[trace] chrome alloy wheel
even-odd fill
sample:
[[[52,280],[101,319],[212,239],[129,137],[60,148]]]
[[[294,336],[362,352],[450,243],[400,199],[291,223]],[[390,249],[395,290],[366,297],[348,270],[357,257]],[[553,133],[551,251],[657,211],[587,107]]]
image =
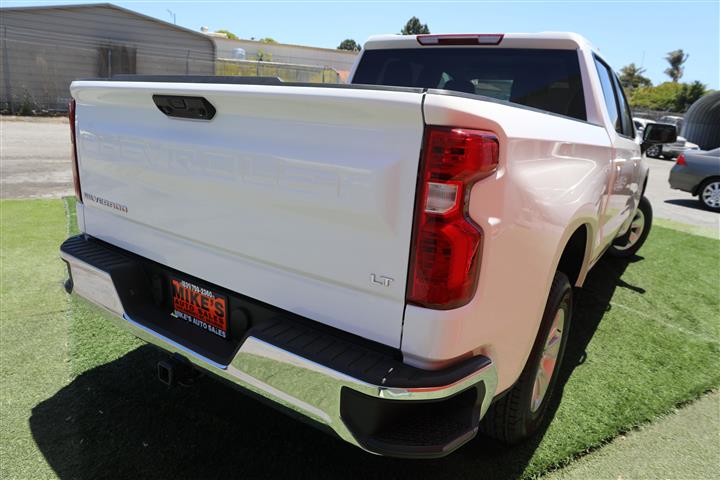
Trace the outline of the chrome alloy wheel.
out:
[[[539,366],[535,378],[531,399],[531,412],[536,412],[542,403],[555,370],[562,338],[565,320],[565,310],[561,308],[557,311],[544,346]]]
[[[653,145],[649,147],[648,148],[645,153],[646,156],[652,158],[658,158],[660,155],[661,147],[658,145]]]
[[[627,250],[635,245],[641,237],[645,228],[645,216],[641,209],[638,208],[632,221],[627,234],[626,233],[627,241],[626,245],[613,244],[614,248],[621,251]]]
[[[720,208],[720,181],[714,181],[707,184],[703,189],[701,194],[701,198],[704,204],[712,208]]]

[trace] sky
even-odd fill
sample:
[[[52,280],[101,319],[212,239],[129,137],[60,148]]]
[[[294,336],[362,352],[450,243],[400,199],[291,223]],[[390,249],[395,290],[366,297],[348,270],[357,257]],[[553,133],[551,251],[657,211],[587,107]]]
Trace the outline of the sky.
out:
[[[646,69],[646,75],[656,84],[670,80],[663,72],[668,65],[664,59],[667,52],[681,47],[689,56],[681,82],[698,80],[713,89],[720,89],[720,0],[572,0],[535,1],[531,0],[485,1],[479,0],[421,1],[292,1],[288,0],[246,1],[218,0],[213,1],[179,0],[146,1],[131,0],[111,2],[121,6],[172,23],[174,11],[177,24],[196,31],[206,25],[210,30],[227,29],[242,38],[271,37],[280,42],[334,48],[344,39],[351,38],[362,44],[372,34],[397,33],[412,15],[428,25],[432,33],[492,33],[558,31],[572,31],[589,38],[615,70],[632,62]],[[2,7],[89,3],[81,1],[21,1],[1,0]]]

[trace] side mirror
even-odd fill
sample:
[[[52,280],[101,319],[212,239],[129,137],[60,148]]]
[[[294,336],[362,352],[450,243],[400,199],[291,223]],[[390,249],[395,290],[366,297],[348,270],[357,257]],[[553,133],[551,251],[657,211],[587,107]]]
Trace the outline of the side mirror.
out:
[[[645,126],[643,133],[643,140],[641,146],[641,150],[644,152],[650,145],[657,144],[674,143],[677,139],[677,130],[676,126],[668,124],[650,123]]]

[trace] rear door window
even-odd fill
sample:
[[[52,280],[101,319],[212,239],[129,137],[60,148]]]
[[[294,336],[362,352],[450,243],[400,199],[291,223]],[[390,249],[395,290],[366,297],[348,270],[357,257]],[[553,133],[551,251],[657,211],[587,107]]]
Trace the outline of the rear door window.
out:
[[[613,74],[607,66],[596,58],[595,62],[602,89],[604,100],[611,124],[618,133],[623,133],[623,128],[622,119],[620,115],[619,108],[614,86],[613,85]]]
[[[619,106],[622,126],[622,135],[629,137],[634,137],[635,132],[630,108],[623,90],[616,75],[613,73],[612,77]]]
[[[586,113],[582,81],[579,65],[578,53],[574,50],[459,48],[434,48],[369,50],[364,52],[353,79],[353,84],[385,85],[448,90],[490,97],[586,121]]]

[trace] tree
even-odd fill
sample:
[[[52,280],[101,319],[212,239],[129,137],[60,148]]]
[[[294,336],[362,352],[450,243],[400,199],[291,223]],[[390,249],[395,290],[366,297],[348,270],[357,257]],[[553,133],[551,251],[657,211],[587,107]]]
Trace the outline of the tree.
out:
[[[361,49],[360,45],[353,39],[344,39],[337,48],[339,50],[356,51],[360,51]]]
[[[679,84],[671,82],[665,82],[656,86],[648,87],[641,87],[636,89],[630,93],[630,104],[634,107],[641,107],[652,110],[667,111],[672,111],[675,107],[675,101],[681,88]]]
[[[221,30],[216,30],[215,34],[216,33],[226,34],[224,35],[226,35],[228,39],[238,40],[239,39],[238,36],[233,33],[229,31],[224,29],[219,29]]]
[[[646,70],[643,68],[638,67],[633,63],[625,66],[620,69],[619,80],[624,89],[631,90],[640,87],[645,87],[653,85],[650,79],[642,75]]]
[[[260,62],[267,61],[272,61],[272,54],[268,53],[261,49],[259,49],[256,54],[256,60]]]
[[[422,24],[417,17],[413,16],[408,21],[403,28],[400,33],[404,35],[430,34],[430,31],[427,24]]]
[[[667,53],[665,58],[671,66],[664,71],[671,79],[676,84],[683,75],[684,71],[683,65],[687,60],[690,54],[685,54],[681,48]]]
[[[690,84],[670,82],[665,82],[657,86],[641,87],[634,90],[630,93],[630,104],[634,107],[642,107],[652,110],[665,111],[669,111],[681,113],[686,111],[695,101],[707,93],[706,87],[701,82],[696,81]]]
[[[690,84],[685,83],[681,84],[681,88],[675,100],[675,112],[686,112],[692,104],[707,93],[706,86],[699,81],[695,81]]]
[[[264,37],[259,40],[259,42],[269,44],[274,44],[278,43],[276,40],[270,37]]]

